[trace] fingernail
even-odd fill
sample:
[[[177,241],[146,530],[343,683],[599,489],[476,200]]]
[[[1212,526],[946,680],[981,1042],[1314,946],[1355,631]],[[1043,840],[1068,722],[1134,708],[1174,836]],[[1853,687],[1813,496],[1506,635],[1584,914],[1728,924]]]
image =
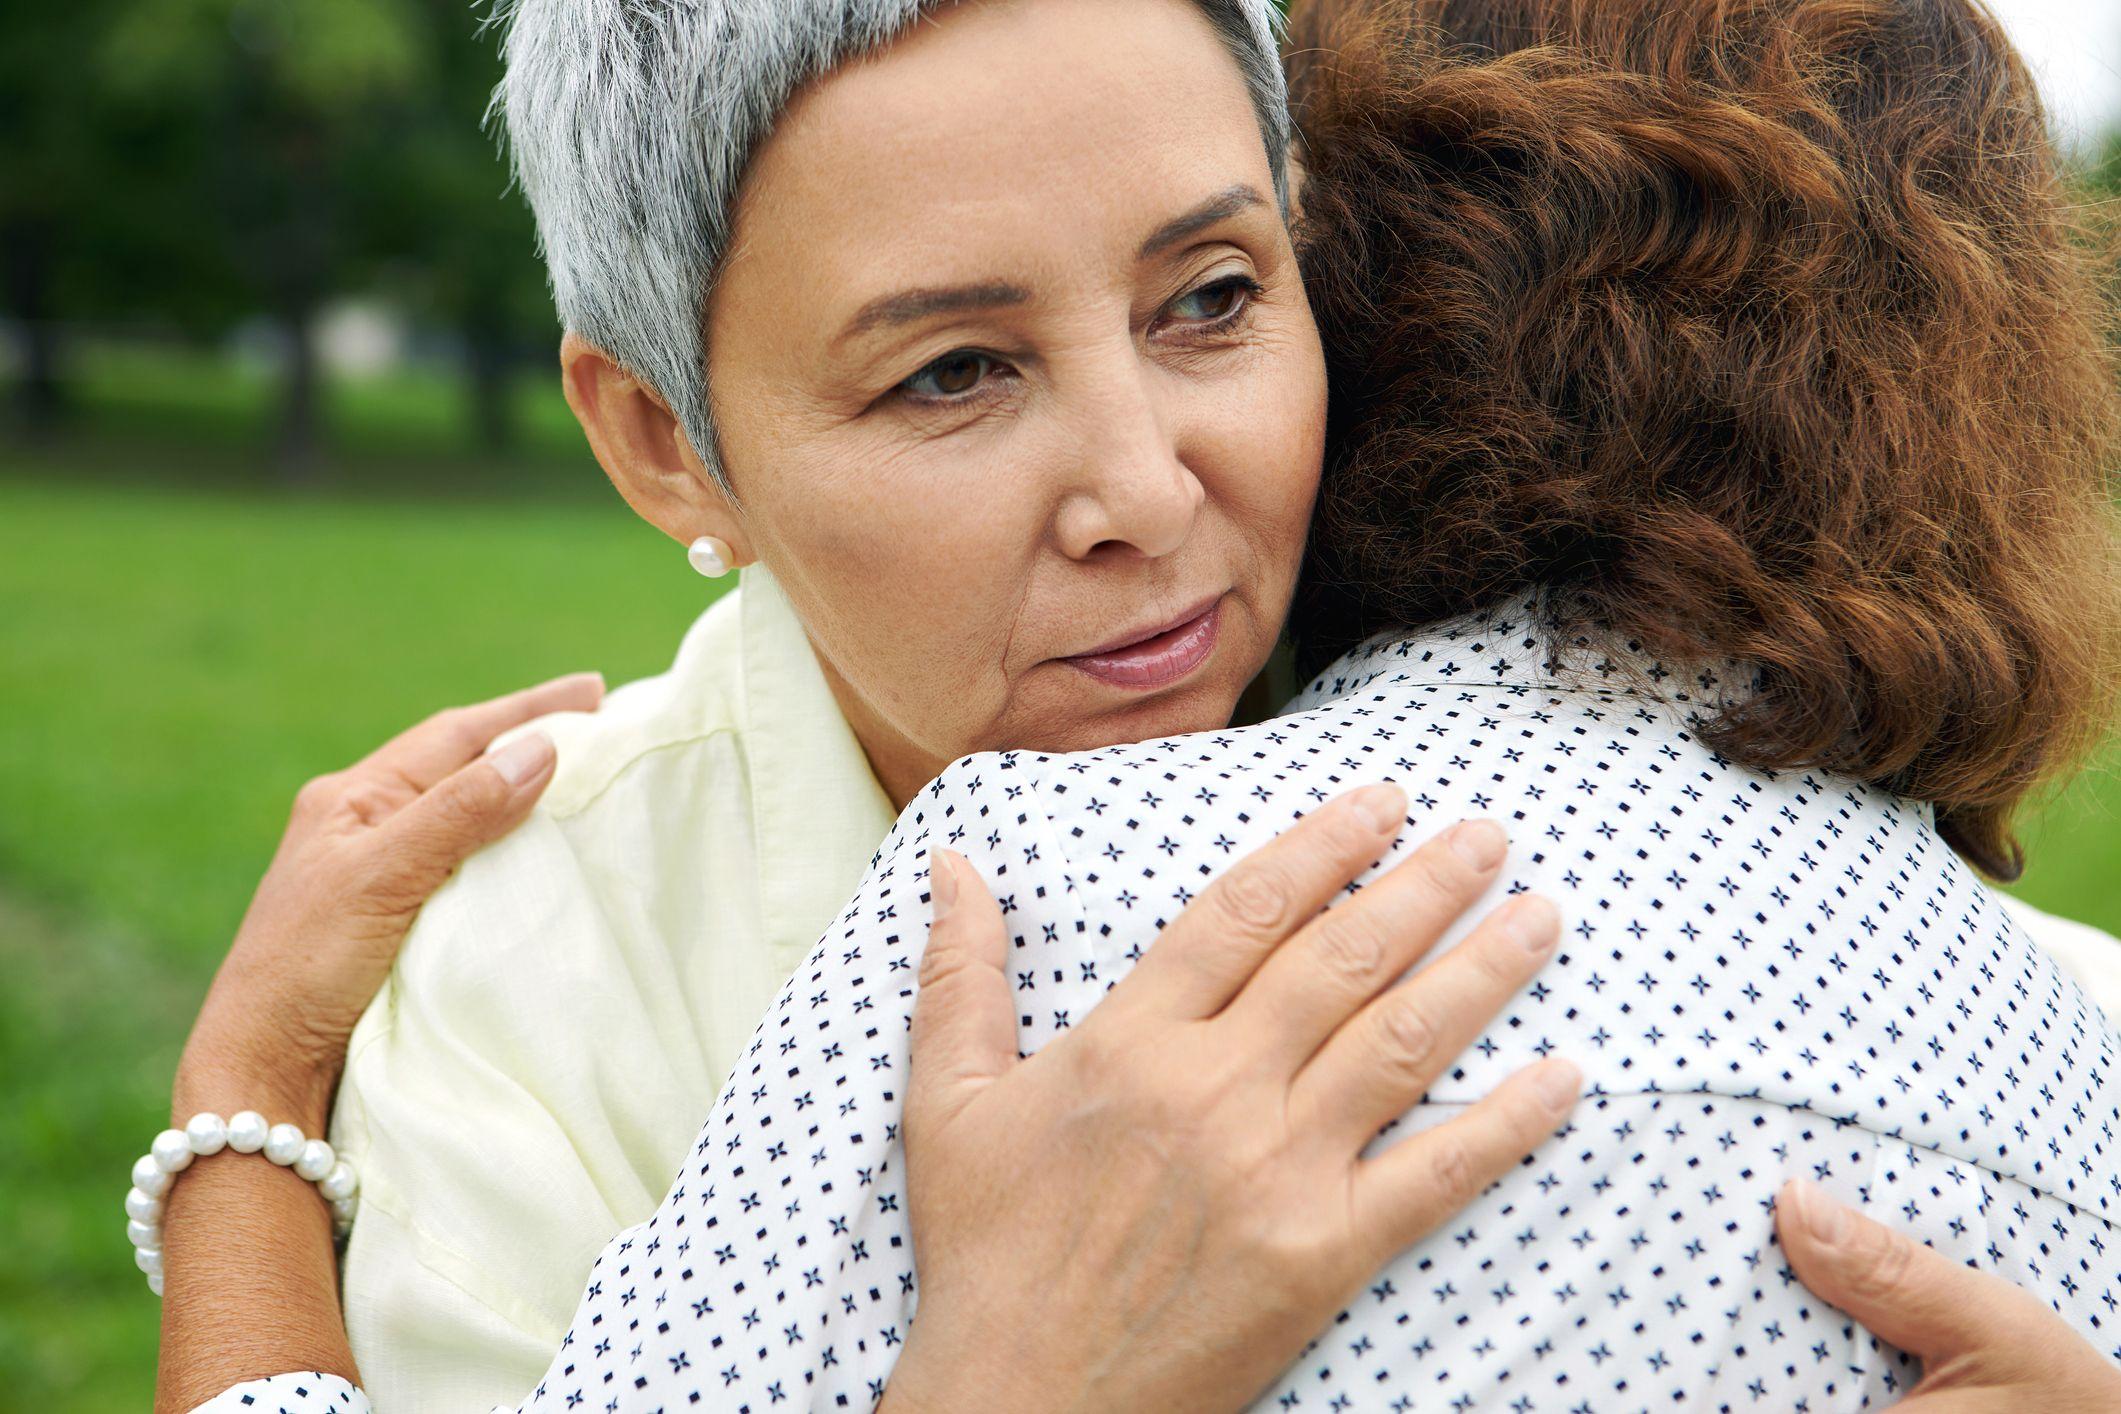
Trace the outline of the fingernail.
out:
[[[932,922],[939,922],[946,918],[954,905],[958,888],[954,853],[946,850],[931,851],[930,881],[931,885]]]
[[[488,761],[510,787],[519,787],[551,766],[556,756],[555,746],[550,736],[542,732],[531,732],[488,754]]]
[[[1550,901],[1538,895],[1525,895],[1511,901],[1499,921],[1505,935],[1535,957],[1542,957],[1553,951],[1560,933],[1560,914]]]
[[[1825,1246],[1836,1246],[1845,1239],[1848,1229],[1847,1211],[1826,1195],[1824,1191],[1808,1180],[1796,1179],[1790,1186],[1786,1201],[1794,1201],[1804,1225],[1815,1241]]]
[[[1407,803],[1404,791],[1392,784],[1380,784],[1366,787],[1348,796],[1349,808],[1375,832],[1396,834],[1405,820]]]
[[[1557,1059],[1546,1061],[1534,1075],[1534,1087],[1542,1101],[1555,1111],[1563,1111],[1573,1107],[1581,1095],[1582,1081],[1581,1073],[1573,1063]]]
[[[1508,850],[1508,837],[1499,825],[1487,820],[1468,820],[1454,827],[1450,834],[1450,846],[1465,862],[1477,869],[1486,870],[1499,865]]]

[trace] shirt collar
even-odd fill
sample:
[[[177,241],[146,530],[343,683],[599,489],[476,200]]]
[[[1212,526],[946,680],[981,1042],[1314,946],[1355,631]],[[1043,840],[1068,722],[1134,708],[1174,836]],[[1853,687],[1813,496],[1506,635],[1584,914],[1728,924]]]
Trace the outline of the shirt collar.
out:
[[[819,916],[819,899],[830,898],[834,910],[853,892],[869,859],[890,829],[896,814],[834,699],[804,629],[781,588],[761,565],[741,571],[741,698],[745,744],[751,770],[750,800],[758,843],[760,903],[767,945],[779,965],[792,970],[813,948],[834,915]]]
[[[1311,683],[1284,711],[1304,710],[1378,684],[1429,683],[1467,687],[1584,691],[1654,700],[1690,719],[1742,703],[1755,685],[1755,673],[1738,662],[1666,663],[1640,643],[1604,636],[1564,633],[1540,596],[1527,591],[1478,612],[1414,629],[1383,633],[1346,654]]]

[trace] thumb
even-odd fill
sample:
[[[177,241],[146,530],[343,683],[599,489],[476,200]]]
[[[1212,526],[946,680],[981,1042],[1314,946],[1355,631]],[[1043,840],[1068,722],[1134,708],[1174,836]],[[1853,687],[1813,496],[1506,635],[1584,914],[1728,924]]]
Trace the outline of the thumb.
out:
[[[1990,1373],[2007,1378],[2026,1354],[2043,1346],[2048,1313],[2038,1302],[2011,1283],[1964,1266],[1828,1197],[1816,1184],[1796,1179],[1783,1187],[1776,1205],[1777,1233],[1793,1267],[1808,1289],[1861,1322],[1876,1336],[1922,1359],[1926,1370],[1973,1357]]]
[[[921,965],[912,1021],[911,1084],[907,1098],[908,1128],[944,1124],[990,1084],[1010,1069],[1017,1060],[1017,1031],[1004,967],[1008,942],[1000,910],[977,871],[953,850],[933,849],[930,854],[930,891],[934,915]]]
[[[532,731],[455,770],[380,827],[377,842],[388,880],[378,879],[394,898],[411,900],[415,912],[472,853],[506,834],[525,819],[553,777],[557,752],[549,734]]]

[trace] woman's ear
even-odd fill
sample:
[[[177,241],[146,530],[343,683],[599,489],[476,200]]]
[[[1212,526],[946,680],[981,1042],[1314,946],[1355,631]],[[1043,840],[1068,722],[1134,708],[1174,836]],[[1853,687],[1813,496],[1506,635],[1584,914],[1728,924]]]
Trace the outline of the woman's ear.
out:
[[[662,397],[601,349],[570,331],[563,336],[560,353],[564,394],[599,463],[618,492],[641,517],[684,545],[702,536],[715,536],[728,544],[738,565],[753,559],[734,502],[697,453]]]
[[[1287,187],[1289,194],[1289,224],[1292,230],[1297,228],[1301,223],[1304,190],[1309,178],[1302,138],[1297,135],[1290,140],[1285,153]]]

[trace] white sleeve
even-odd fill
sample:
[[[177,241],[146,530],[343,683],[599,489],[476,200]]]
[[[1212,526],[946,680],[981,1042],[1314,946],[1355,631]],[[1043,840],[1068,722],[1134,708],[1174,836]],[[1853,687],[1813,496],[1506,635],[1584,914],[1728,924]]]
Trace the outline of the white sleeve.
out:
[[[295,1372],[248,1381],[231,1388],[194,1409],[191,1414],[372,1414],[370,1402],[362,1391],[341,1377],[313,1372]]]

